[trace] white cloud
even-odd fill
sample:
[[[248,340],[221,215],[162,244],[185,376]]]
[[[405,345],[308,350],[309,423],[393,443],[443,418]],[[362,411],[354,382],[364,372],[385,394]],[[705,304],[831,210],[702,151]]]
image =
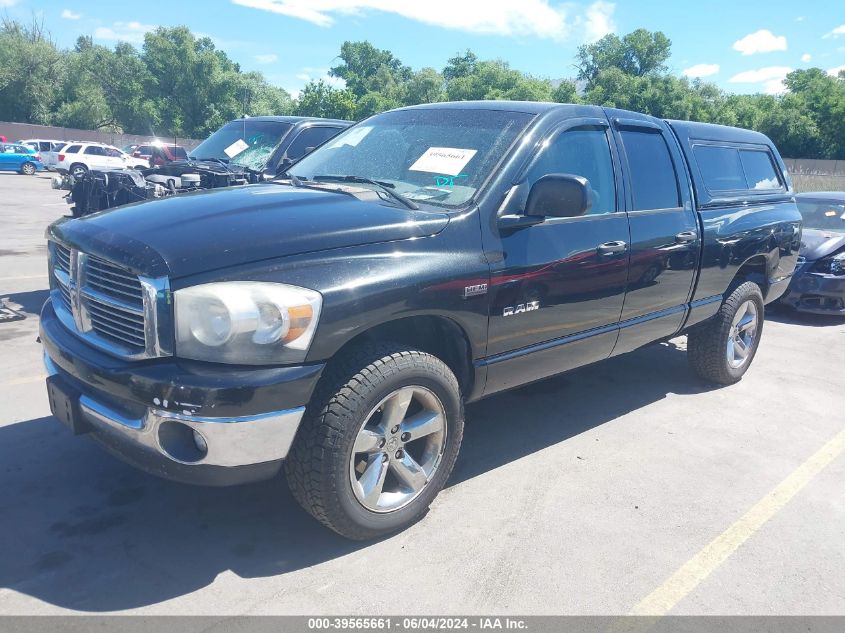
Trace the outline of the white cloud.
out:
[[[613,19],[615,4],[599,0],[585,7],[567,1],[552,4],[550,0],[522,0],[518,3],[508,0],[468,0],[461,2],[450,0],[429,0],[425,2],[409,2],[405,0],[231,0],[236,4],[301,19],[323,27],[334,25],[336,15],[345,16],[373,11],[395,14],[416,21],[441,27],[479,33],[513,36],[527,36],[561,40],[573,35],[583,40],[593,40],[615,30]]]
[[[812,57],[812,55],[808,53],[806,53],[801,56],[801,61],[806,63],[811,61]]]
[[[98,27],[94,32],[94,38],[102,40],[115,40],[135,43],[139,43],[143,42],[144,36],[147,32],[154,30],[157,26],[144,24],[136,21],[128,22],[116,22],[110,27]]]
[[[823,39],[836,38],[845,35],[845,23],[835,28],[823,36]]]
[[[737,74],[730,78],[728,82],[735,83],[761,84],[762,91],[768,94],[778,94],[786,90],[783,81],[787,74],[792,72],[793,68],[787,67],[772,66],[754,70],[745,71]]]
[[[797,22],[801,22],[805,20],[806,18],[806,16],[799,16],[795,18],[796,23]]]
[[[61,18],[71,20],[77,20],[81,18],[82,14],[73,11],[69,9],[64,9],[61,14]]]
[[[689,77],[705,77],[714,75],[718,73],[720,69],[719,64],[708,64],[698,64],[686,69],[682,71],[682,75]]]
[[[18,0],[0,0],[0,8],[6,8],[11,7],[17,4]]]
[[[295,75],[304,85],[312,81],[322,81],[326,84],[334,88],[343,89],[347,86],[342,78],[330,76],[327,68],[303,67],[299,73]]]
[[[837,67],[831,68],[827,70],[828,75],[835,77],[838,77],[839,73],[843,71],[845,71],[845,65],[842,65]]]
[[[733,48],[745,55],[749,55],[774,51],[787,50],[787,41],[785,36],[776,36],[770,30],[762,29],[745,36],[733,44]]]
[[[255,56],[256,61],[261,64],[269,64],[274,62],[278,60],[278,55],[274,54],[260,54]]]

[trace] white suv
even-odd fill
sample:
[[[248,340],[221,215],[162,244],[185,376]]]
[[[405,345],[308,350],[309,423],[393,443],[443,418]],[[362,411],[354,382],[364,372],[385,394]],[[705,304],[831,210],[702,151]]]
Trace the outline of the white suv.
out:
[[[66,172],[77,178],[82,177],[88,170],[109,170],[133,168],[149,168],[149,161],[140,158],[132,157],[115,147],[99,143],[83,142],[72,142],[65,145],[58,153],[55,169],[61,172]]]

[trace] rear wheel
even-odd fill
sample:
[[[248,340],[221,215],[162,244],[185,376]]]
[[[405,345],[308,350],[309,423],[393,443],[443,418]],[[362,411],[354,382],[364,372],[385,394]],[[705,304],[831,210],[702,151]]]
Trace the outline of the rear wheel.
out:
[[[328,369],[313,399],[285,465],[288,482],[294,496],[307,511],[329,528],[348,538],[359,540],[378,537],[406,527],[422,516],[448,479],[460,446],[463,430],[463,409],[458,382],[448,367],[434,356],[398,345],[382,344],[358,349],[344,356]]]
[[[749,368],[758,348],[763,326],[764,310],[763,298],[759,286],[751,282],[746,282],[737,287],[723,303],[716,315],[709,321],[692,329],[688,336],[688,358],[693,371],[707,381],[726,385],[738,382]]]
[[[76,163],[71,166],[69,172],[75,179],[80,179],[86,174],[88,170],[86,166],[80,163]]]
[[[26,162],[21,166],[20,173],[24,175],[33,175],[36,173],[37,169],[35,164],[31,162]]]

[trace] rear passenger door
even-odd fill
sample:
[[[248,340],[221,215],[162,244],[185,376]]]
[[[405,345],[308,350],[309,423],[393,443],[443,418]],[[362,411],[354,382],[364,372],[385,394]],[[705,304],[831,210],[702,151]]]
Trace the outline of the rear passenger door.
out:
[[[108,169],[110,166],[107,160],[104,148],[94,145],[84,147],[83,154],[83,159],[88,168],[99,170]]]
[[[673,136],[666,124],[650,117],[632,118],[633,113],[625,113],[625,118],[612,118],[614,134],[622,158],[630,232],[630,261],[626,294],[620,324],[620,335],[613,354],[627,352],[648,343],[676,333],[682,325],[697,269],[700,250],[699,230],[684,162]]]

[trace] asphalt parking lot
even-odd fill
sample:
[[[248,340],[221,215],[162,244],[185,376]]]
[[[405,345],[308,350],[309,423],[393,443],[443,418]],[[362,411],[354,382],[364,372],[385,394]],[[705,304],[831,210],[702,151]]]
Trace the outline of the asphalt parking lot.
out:
[[[775,313],[766,321],[761,348],[745,380],[729,388],[714,388],[700,383],[687,371],[683,337],[468,406],[465,441],[451,482],[422,521],[400,534],[375,543],[350,543],[323,528],[297,507],[281,480],[231,489],[202,489],[159,480],[121,464],[85,438],[74,438],[49,414],[37,335],[38,311],[47,294],[45,227],[68,209],[46,176],[0,175],[0,295],[25,312],[25,320],[0,324],[0,614],[33,614],[130,612],[152,614],[623,614],[627,613],[828,615],[845,613],[845,322]]]

